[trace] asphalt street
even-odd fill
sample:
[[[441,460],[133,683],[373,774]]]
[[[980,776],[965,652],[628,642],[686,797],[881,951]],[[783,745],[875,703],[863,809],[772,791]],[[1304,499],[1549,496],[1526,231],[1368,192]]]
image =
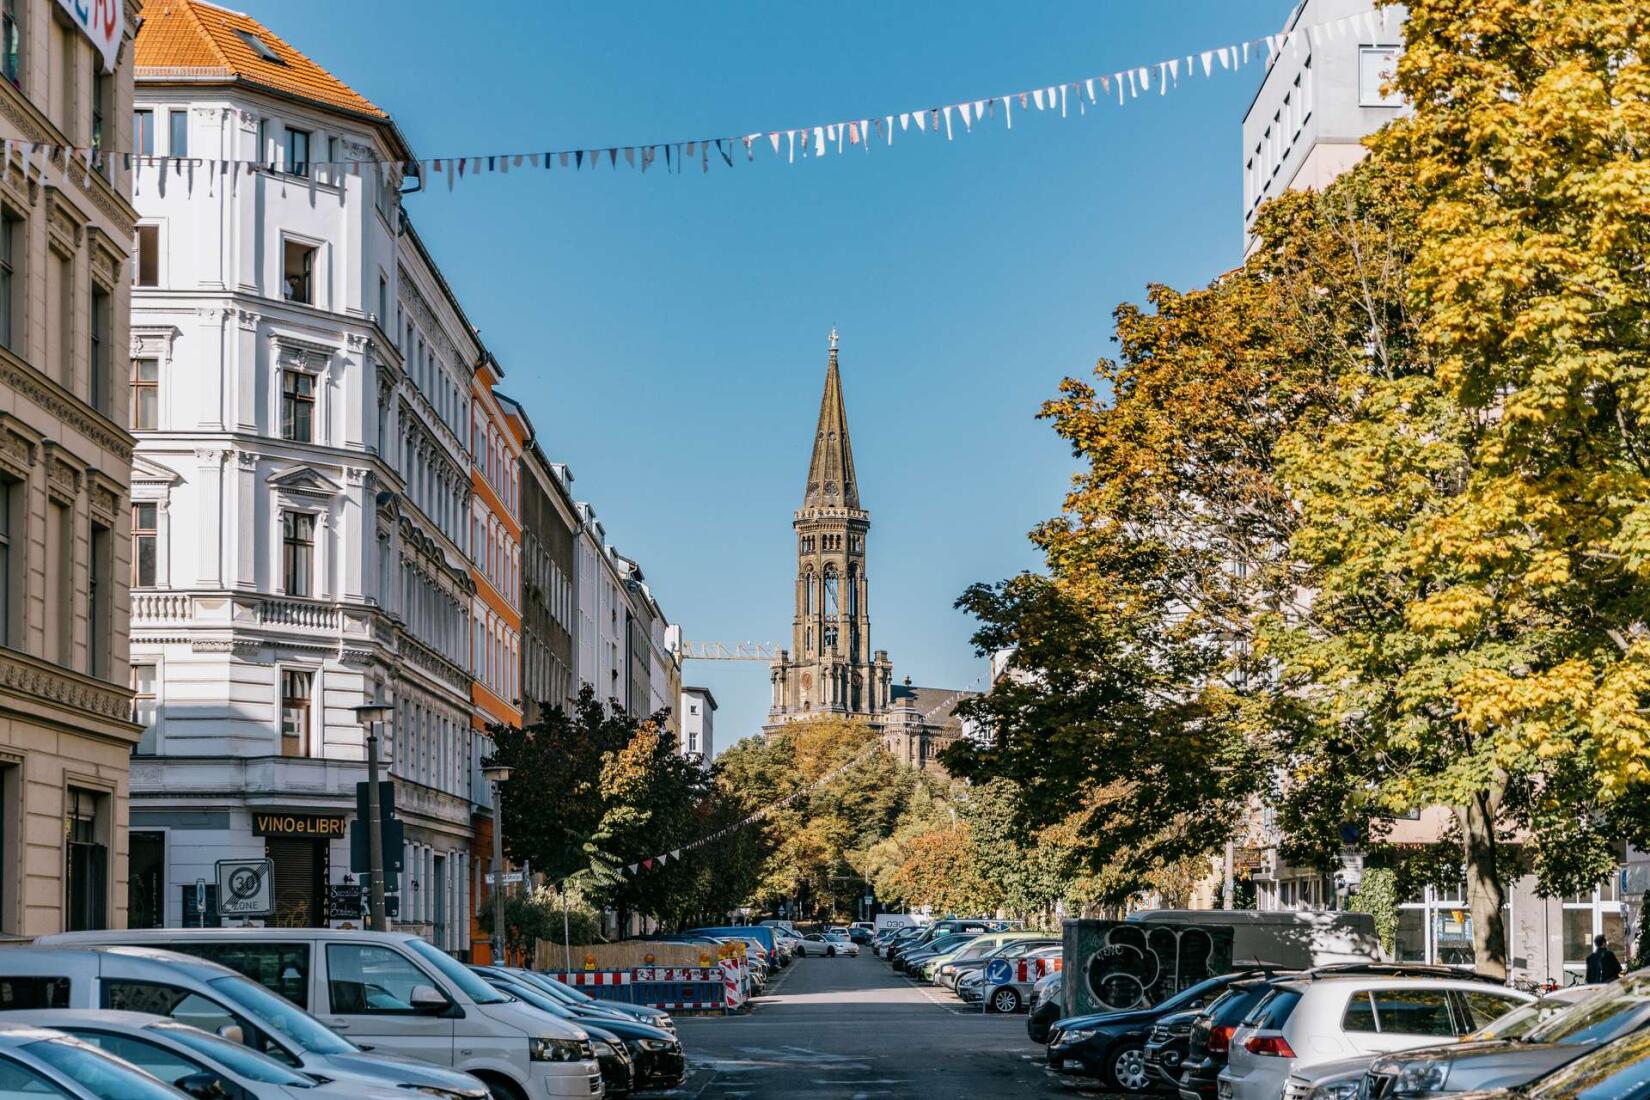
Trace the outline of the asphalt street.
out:
[[[1024,1015],[984,1015],[934,986],[913,984],[867,953],[858,958],[801,958],[777,976],[747,1015],[723,1018],[680,1018],[679,1029],[691,1069],[686,1083],[670,1095],[695,1100],[762,1100],[769,1097],[854,1098],[937,1098],[956,1100],[1014,1097],[1060,1097],[1095,1100],[1103,1095],[1052,1076],[1042,1066],[1042,1048],[1027,1040]]]

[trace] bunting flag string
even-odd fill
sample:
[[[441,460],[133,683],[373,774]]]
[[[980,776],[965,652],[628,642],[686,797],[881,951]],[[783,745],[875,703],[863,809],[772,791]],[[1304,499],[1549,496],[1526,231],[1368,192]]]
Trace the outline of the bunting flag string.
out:
[[[846,772],[868,760],[884,744],[878,738],[849,760],[825,773],[811,783],[725,827],[713,833],[659,855],[626,865],[619,872],[633,877],[642,872],[680,860],[683,854],[711,844],[768,817],[794,802],[826,785]],[[919,717],[919,722],[924,724],[938,712],[954,704],[970,691],[953,691]]]
[[[369,170],[388,169],[392,176],[414,175],[427,185],[443,178],[449,192],[468,175],[503,174],[526,165],[547,173],[553,170],[596,171],[604,162],[614,172],[620,160],[644,174],[662,153],[666,174],[681,174],[689,161],[697,160],[705,173],[717,159],[728,168],[735,166],[734,150],[742,145],[750,162],[765,143],[776,160],[818,159],[858,147],[870,152],[873,128],[891,147],[896,131],[917,137],[944,134],[948,142],[984,129],[984,123],[1001,115],[1006,131],[1014,129],[1014,110],[1067,117],[1072,100],[1081,115],[1115,90],[1118,106],[1154,89],[1161,95],[1181,86],[1182,60],[1186,78],[1239,72],[1257,57],[1269,64],[1284,51],[1297,59],[1306,48],[1351,34],[1377,45],[1396,46],[1397,25],[1390,8],[1382,6],[1322,22],[1062,83],[917,110],[884,113],[880,118],[861,118],[705,138],[637,144],[600,144],[578,148],[422,158],[409,161],[366,159],[311,161],[297,167],[274,162],[159,156],[141,151],[121,151],[9,141],[0,150],[0,163],[8,163],[15,152],[27,166],[57,161],[87,177],[117,157],[126,169],[159,169],[158,184],[163,187],[168,165],[178,174],[186,164],[192,171],[185,186],[193,186],[193,169],[234,177],[261,169],[298,176],[291,168],[302,167],[312,189],[317,168],[333,182]]]

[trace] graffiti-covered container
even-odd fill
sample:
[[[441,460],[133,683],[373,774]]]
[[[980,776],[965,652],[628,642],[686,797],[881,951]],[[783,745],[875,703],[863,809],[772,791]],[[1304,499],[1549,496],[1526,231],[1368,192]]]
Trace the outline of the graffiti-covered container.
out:
[[[1232,971],[1234,931],[1229,927],[1182,924],[1167,925],[1125,921],[1082,919],[1063,922],[1064,979],[1062,989],[1064,1013],[1068,1016],[1146,1008],[1204,979]]]

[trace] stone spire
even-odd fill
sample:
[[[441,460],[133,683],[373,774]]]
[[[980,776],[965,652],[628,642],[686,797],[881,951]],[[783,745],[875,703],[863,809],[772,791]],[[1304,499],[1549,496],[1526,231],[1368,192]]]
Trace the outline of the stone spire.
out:
[[[828,368],[821,404],[815,441],[810,464],[803,508],[846,508],[856,510],[860,508],[857,480],[855,473],[838,365],[838,333],[833,325],[829,339]]]

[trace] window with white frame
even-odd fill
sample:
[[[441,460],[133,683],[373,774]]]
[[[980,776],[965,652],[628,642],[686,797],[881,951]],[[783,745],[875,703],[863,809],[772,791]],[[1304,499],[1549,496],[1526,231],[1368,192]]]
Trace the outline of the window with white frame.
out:
[[[309,596],[313,594],[314,543],[315,515],[303,512],[287,511],[282,513],[283,541],[283,590],[286,595]]]
[[[281,756],[302,757],[309,755],[310,710],[312,689],[312,673],[303,670],[287,669],[281,675],[280,722]]]
[[[309,443],[315,442],[314,429],[316,402],[316,377],[310,372],[293,368],[286,368],[281,371],[281,398],[280,413],[282,438],[292,441]]]

